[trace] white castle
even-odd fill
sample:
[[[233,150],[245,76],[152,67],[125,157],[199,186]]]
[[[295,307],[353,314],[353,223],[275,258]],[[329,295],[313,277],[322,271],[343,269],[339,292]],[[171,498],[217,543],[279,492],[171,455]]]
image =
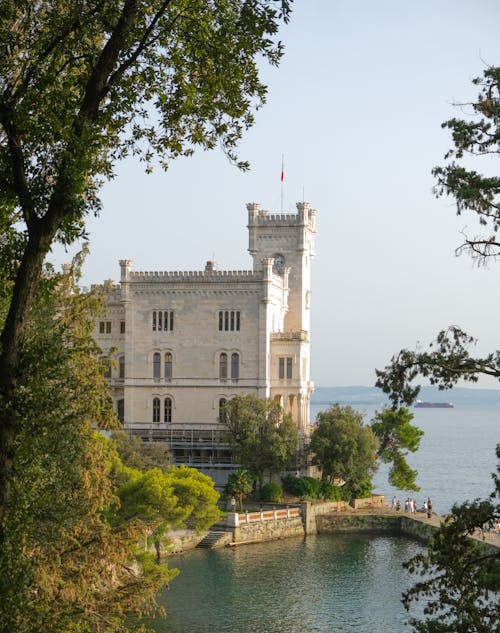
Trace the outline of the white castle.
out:
[[[225,479],[225,471],[233,466],[228,448],[223,439],[220,413],[226,401],[234,396],[248,394],[276,400],[297,424],[303,444],[310,431],[309,407],[313,384],[310,379],[310,270],[313,257],[316,213],[307,202],[297,203],[297,214],[271,214],[256,203],[248,204],[249,251],[253,261],[253,271],[218,271],[213,261],[207,262],[204,270],[184,272],[134,272],[130,260],[120,260],[121,283],[107,290],[107,313],[96,325],[95,336],[105,354],[112,350],[116,360],[109,372],[110,388],[117,412],[126,429],[146,440],[167,441],[177,464],[188,464],[210,472],[216,481]],[[297,465],[302,470],[306,467],[303,461]]]

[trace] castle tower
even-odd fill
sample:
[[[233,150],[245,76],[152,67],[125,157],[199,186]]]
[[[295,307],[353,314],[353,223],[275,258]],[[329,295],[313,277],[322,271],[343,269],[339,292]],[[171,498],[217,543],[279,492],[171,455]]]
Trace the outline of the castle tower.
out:
[[[311,261],[314,255],[314,237],[316,230],[316,212],[307,202],[297,203],[298,214],[270,214],[255,203],[248,204],[249,251],[253,259],[253,271],[262,271],[263,263],[272,259],[272,273],[282,282],[287,294],[283,302],[283,318],[272,324],[269,334],[270,345],[269,349],[267,374],[270,380],[269,396],[277,400],[287,413],[291,413],[298,426],[303,439],[309,434],[309,404],[313,386],[310,380],[310,303]]]
[[[316,212],[307,202],[297,203],[298,214],[270,214],[255,203],[248,204],[249,251],[253,259],[253,271],[262,270],[262,259],[271,257],[274,259],[273,270],[276,274],[284,275],[285,269],[290,269],[288,280],[288,309],[284,324],[284,331],[310,332],[310,271],[311,261],[314,255],[314,240],[316,220]]]

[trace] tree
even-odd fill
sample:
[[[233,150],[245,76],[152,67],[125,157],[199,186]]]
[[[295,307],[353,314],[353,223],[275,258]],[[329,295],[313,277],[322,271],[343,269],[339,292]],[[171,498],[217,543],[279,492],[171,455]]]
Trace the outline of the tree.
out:
[[[403,407],[399,409],[385,408],[381,412],[377,412],[371,424],[371,429],[379,439],[378,458],[385,463],[392,463],[389,475],[389,482],[400,489],[417,491],[421,489],[416,484],[417,471],[410,468],[406,460],[407,451],[414,452],[418,450],[423,431],[411,424],[413,416],[407,408]]]
[[[500,155],[500,67],[488,67],[481,76],[473,80],[473,84],[482,87],[475,102],[460,105],[464,108],[469,108],[471,115],[468,120],[453,118],[443,123],[441,127],[451,129],[454,146],[444,157],[453,160],[443,167],[434,167],[433,174],[437,179],[435,190],[437,196],[445,194],[455,197],[458,216],[467,210],[477,213],[481,225],[488,228],[489,234],[470,237],[466,236],[463,244],[458,248],[456,252],[467,251],[480,262],[484,262],[486,258],[499,256],[500,252],[500,243],[496,235],[500,225],[500,178],[496,175],[483,175],[462,165],[463,159],[469,157],[482,157],[481,167],[488,167],[493,163],[483,160],[489,156]]]
[[[388,395],[393,407],[397,408],[401,404],[411,405],[419,394],[420,386],[415,384],[415,379],[419,376],[429,379],[430,384],[435,385],[440,389],[449,389],[459,381],[477,382],[481,375],[485,375],[500,378],[500,351],[495,351],[483,358],[477,358],[472,356],[468,348],[476,343],[475,339],[464,332],[456,326],[452,326],[445,330],[441,331],[434,342],[429,344],[429,351],[403,349],[396,355],[392,357],[390,363],[382,370],[376,370],[377,379],[376,386],[382,389]]]
[[[165,443],[159,442],[144,442],[139,437],[129,434],[121,429],[114,429],[111,436],[112,442],[121,460],[125,465],[143,472],[154,468],[158,468],[164,470],[170,465],[171,457],[168,449]]]
[[[136,524],[146,538],[146,550],[148,543],[148,537],[152,537],[157,548],[157,559],[160,555],[160,539],[168,530],[184,527],[194,529],[199,532],[209,527],[221,517],[217,504],[219,493],[215,490],[213,480],[195,469],[186,467],[171,467],[164,471],[154,468],[142,473],[135,469],[124,466],[119,458],[115,458],[114,467],[114,476],[119,483],[117,494],[120,500],[120,505],[117,514],[126,524]]]
[[[498,468],[495,477],[495,489],[489,500],[477,500],[454,506],[450,514],[432,539],[426,553],[418,555],[405,564],[410,571],[423,579],[404,594],[403,601],[408,610],[413,601],[424,601],[426,620],[410,619],[414,629],[420,633],[456,632],[471,633],[490,633],[498,630],[500,619],[500,555],[497,549],[485,549],[482,543],[469,537],[483,530],[493,521],[500,519],[500,445],[497,445]]]
[[[466,502],[454,508],[431,542],[427,554],[415,558],[407,565],[412,572],[421,574],[424,578],[404,595],[405,605],[420,598],[427,599],[424,620],[412,619],[415,631],[432,633],[461,632],[484,633],[499,629],[498,593],[500,589],[500,554],[483,552],[468,536],[486,524],[496,521],[500,515],[498,500],[500,493],[499,474],[494,477],[495,491],[489,500]],[[458,163],[466,156],[482,158],[481,165],[487,168],[491,164],[483,159],[500,153],[500,67],[485,69],[483,77],[473,80],[481,89],[476,102],[469,104],[475,118],[471,120],[451,119],[442,125],[452,130],[454,148],[444,157],[455,159],[445,166],[434,168],[433,173],[437,178],[436,195],[452,195],[456,201],[458,215],[467,210],[477,213],[481,225],[489,228],[489,235],[466,238],[456,252],[468,251],[480,264],[499,254],[498,230],[500,226],[500,178],[494,174],[485,176]],[[377,386],[387,393],[395,410],[400,403],[412,404],[421,388],[413,382],[421,375],[441,389],[450,388],[460,380],[476,382],[482,374],[500,379],[500,351],[495,351],[482,358],[474,357],[469,350],[476,340],[455,325],[440,332],[427,351],[402,349],[383,370],[377,370]],[[497,455],[500,459],[500,449],[497,445]]]
[[[110,426],[116,421],[92,333],[101,298],[94,293],[81,294],[72,290],[69,278],[46,273],[42,280],[27,326],[23,357],[25,379],[18,403],[18,428],[15,438],[11,497],[6,506],[3,519],[4,537],[0,553],[0,631],[26,633],[37,631],[93,633],[130,630],[124,625],[126,614],[153,614],[157,608],[156,594],[161,585],[169,581],[175,572],[153,564],[150,558],[135,551],[140,532],[132,522],[114,523],[119,503],[110,475],[112,459],[107,440],[92,430],[92,426]]]
[[[243,498],[252,492],[253,477],[247,470],[239,469],[238,471],[231,473],[228,477],[226,488],[227,494],[238,496],[240,512],[243,512]]]
[[[329,410],[319,413],[317,425],[311,436],[310,448],[313,454],[313,463],[319,466],[322,472],[322,478],[332,484],[342,479],[345,483],[343,488],[350,494],[355,495],[366,487],[376,469],[377,451],[379,444],[378,439],[370,427],[363,424],[363,415],[348,406],[343,407],[336,403]]]
[[[282,472],[290,467],[298,449],[298,432],[289,415],[284,415],[281,406],[270,399],[260,399],[251,395],[234,397],[225,404],[224,423],[228,430],[229,441],[232,447],[235,459],[243,468],[248,470],[257,477],[261,486],[266,472],[270,474]]]
[[[9,298],[0,336],[0,548],[4,535],[2,515],[10,496],[16,437],[22,422],[20,399],[26,379],[23,362],[29,316],[39,284],[44,259],[54,240],[67,244],[85,235],[85,217],[100,212],[99,189],[103,181],[113,177],[116,162],[128,154],[136,154],[150,170],[155,154],[164,168],[172,158],[191,154],[196,147],[208,149],[220,144],[230,159],[236,162],[236,146],[243,133],[253,122],[253,111],[265,101],[266,88],[259,79],[258,61],[263,59],[277,65],[283,53],[281,44],[274,41],[280,21],[289,20],[292,0],[105,0],[97,3],[86,0],[51,1],[5,0],[0,13],[0,229],[0,260],[5,266],[2,281],[7,282]]]
[[[437,196],[446,195],[454,197],[459,215],[466,211],[471,211],[477,214],[481,226],[488,227],[489,235],[472,237],[467,237],[457,252],[467,251],[481,263],[500,254],[497,232],[500,227],[500,177],[481,174],[461,164],[464,158],[474,158],[483,167],[490,168],[493,163],[486,159],[500,155],[500,67],[489,67],[473,83],[481,88],[475,102],[460,105],[470,107],[471,116],[468,120],[453,118],[443,123],[442,127],[451,129],[454,146],[446,155],[444,159],[453,159],[447,165],[432,169],[437,179],[435,190]],[[476,382],[482,374],[500,379],[500,351],[495,351],[482,358],[474,357],[468,349],[477,342],[457,326],[452,326],[438,333],[435,341],[429,345],[429,351],[402,349],[383,370],[377,370],[377,385],[387,393],[395,407],[400,403],[412,404],[420,390],[413,382],[419,375],[429,379],[430,383],[442,389],[450,388],[460,380]]]

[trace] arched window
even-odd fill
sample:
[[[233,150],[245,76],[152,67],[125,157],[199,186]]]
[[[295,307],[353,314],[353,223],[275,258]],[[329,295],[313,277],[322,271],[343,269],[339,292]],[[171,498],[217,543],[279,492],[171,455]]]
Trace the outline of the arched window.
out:
[[[172,354],[168,352],[168,353],[165,354],[164,359],[164,374],[165,380],[171,380],[172,378]]]
[[[157,352],[153,354],[153,377],[155,380],[159,380],[161,376],[161,354]]]
[[[119,378],[124,380],[125,376],[125,356],[121,355],[118,360],[119,366]]]
[[[119,399],[117,402],[117,416],[120,422],[124,422],[124,399]]]
[[[234,352],[231,356],[231,379],[234,380],[238,380],[239,376],[239,354]]]
[[[228,361],[227,354],[225,353],[221,353],[219,359],[219,378],[223,380],[227,379],[228,375]]]
[[[153,399],[153,414],[152,418],[153,423],[159,423],[160,421],[160,398],[156,397],[154,398]]]
[[[172,422],[172,400],[170,397],[166,397],[164,401],[164,422],[168,423]]]
[[[224,424],[225,422],[226,424],[227,416],[227,412],[225,408],[227,403],[227,401],[224,397],[219,400],[219,422]]]

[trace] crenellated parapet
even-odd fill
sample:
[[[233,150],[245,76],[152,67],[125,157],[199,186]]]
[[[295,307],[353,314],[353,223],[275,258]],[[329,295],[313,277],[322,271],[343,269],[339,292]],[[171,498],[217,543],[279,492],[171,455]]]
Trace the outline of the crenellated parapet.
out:
[[[245,270],[220,271],[212,270],[186,271],[138,271],[130,272],[128,278],[128,282],[145,282],[152,283],[156,282],[160,283],[171,282],[201,282],[205,281],[213,283],[218,281],[223,282],[235,282],[262,281],[263,277],[262,272],[257,272]]]
[[[315,230],[316,210],[311,207],[310,203],[306,202],[302,202],[296,204],[298,213],[294,214],[272,214],[262,208],[260,204],[256,203],[251,203],[247,204],[248,216],[248,228],[252,227],[305,226],[309,227],[311,230]]]

